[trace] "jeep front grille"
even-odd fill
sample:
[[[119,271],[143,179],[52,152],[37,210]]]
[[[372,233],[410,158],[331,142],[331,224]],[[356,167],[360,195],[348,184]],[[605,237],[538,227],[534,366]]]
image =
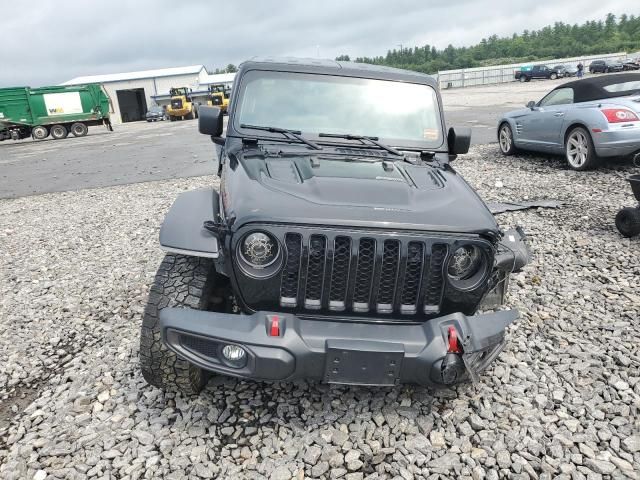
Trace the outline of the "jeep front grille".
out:
[[[222,97],[218,96],[213,96],[211,100],[212,100],[212,105],[214,106],[218,106],[223,104],[223,100]]]
[[[319,234],[304,235],[288,232],[284,237],[286,256],[280,280],[280,306],[301,311],[326,310],[336,312],[346,311],[358,314],[400,315],[433,314],[439,313],[444,283],[443,270],[447,252],[447,244],[412,238],[388,238],[371,235]]]

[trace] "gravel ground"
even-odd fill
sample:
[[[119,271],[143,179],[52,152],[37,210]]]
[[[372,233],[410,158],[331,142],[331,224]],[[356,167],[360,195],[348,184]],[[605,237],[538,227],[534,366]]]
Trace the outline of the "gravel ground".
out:
[[[632,169],[624,164],[584,174],[567,171],[560,160],[530,156],[501,158],[495,146],[482,146],[455,164],[487,200],[552,198],[566,202],[565,208],[517,212],[499,216],[504,227],[521,224],[530,235],[536,259],[512,281],[508,302],[522,311],[523,319],[509,330],[507,348],[478,384],[435,393],[415,386],[389,389],[346,388],[311,383],[263,384],[216,377],[198,398],[185,398],[146,386],[138,369],[138,332],[149,284],[161,259],[156,237],[163,214],[180,191],[211,184],[213,176],[0,200],[0,475],[3,479],[270,478],[344,478],[351,480],[366,478],[563,479],[640,478],[640,324],[640,242],[619,237],[612,223],[617,209],[634,203],[624,178]]]

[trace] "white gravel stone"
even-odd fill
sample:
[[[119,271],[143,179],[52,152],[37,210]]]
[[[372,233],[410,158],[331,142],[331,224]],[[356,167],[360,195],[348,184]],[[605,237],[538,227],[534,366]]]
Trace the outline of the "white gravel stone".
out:
[[[244,479],[295,478],[402,479],[473,478],[558,479],[635,478],[640,470],[640,439],[637,420],[640,401],[639,344],[640,241],[620,238],[612,223],[618,208],[635,203],[625,178],[634,169],[619,161],[594,172],[577,173],[567,170],[560,158],[530,155],[500,156],[495,145],[475,147],[452,164],[486,200],[555,199],[566,203],[562,208],[505,213],[497,218],[504,228],[520,224],[528,234],[534,254],[532,263],[512,277],[507,300],[523,317],[508,329],[505,349],[477,384],[436,392],[412,385],[386,389],[321,385],[313,382],[266,384],[215,376],[197,399],[151,388],[142,379],[138,365],[138,333],[150,282],[163,255],[156,242],[164,212],[180,192],[217,183],[213,176],[0,200],[0,413],[0,478],[31,479],[45,472],[46,478],[168,478],[225,478]]]

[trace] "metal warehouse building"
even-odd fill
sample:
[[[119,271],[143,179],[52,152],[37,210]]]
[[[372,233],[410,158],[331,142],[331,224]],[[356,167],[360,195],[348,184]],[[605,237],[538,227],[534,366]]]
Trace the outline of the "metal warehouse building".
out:
[[[218,83],[232,84],[235,74],[210,75],[203,64],[190,66],[132,72],[78,77],[62,83],[62,85],[75,85],[91,83],[99,83],[103,85],[106,92],[110,97],[113,111],[111,117],[113,123],[119,123],[143,120],[149,107],[155,104],[168,104],[170,99],[169,92],[170,87],[187,87],[192,89],[195,100],[205,104],[209,84]]]

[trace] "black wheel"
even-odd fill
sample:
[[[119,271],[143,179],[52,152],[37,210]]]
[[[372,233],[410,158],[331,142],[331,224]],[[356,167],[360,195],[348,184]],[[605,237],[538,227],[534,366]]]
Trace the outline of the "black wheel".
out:
[[[32,129],[32,135],[34,139],[40,140],[46,138],[49,134],[49,133],[48,129],[44,126],[37,126]]]
[[[607,67],[604,71],[604,73],[610,73],[610,69],[608,68]]]
[[[72,134],[76,137],[81,137],[87,135],[88,131],[88,127],[84,123],[78,122],[73,124],[72,124],[70,129]]]
[[[503,154],[507,156],[512,155],[516,152],[516,148],[514,143],[512,130],[509,124],[505,122],[506,123],[501,124],[498,131],[498,137],[500,149]]]
[[[616,216],[615,221],[616,226],[620,233],[625,237],[632,237],[640,234],[640,208],[626,207],[621,209]]]
[[[558,78],[558,76],[555,72],[550,74],[550,79],[554,80]]]
[[[594,70],[590,68],[589,71],[590,74],[594,74]]]
[[[140,339],[140,363],[143,376],[148,383],[165,390],[179,390],[188,395],[199,393],[206,383],[209,373],[191,364],[166,347],[162,340],[158,323],[159,313],[165,307],[182,307],[203,310],[212,309],[214,298],[221,299],[213,294],[216,276],[212,259],[173,254],[167,254],[160,265],[151,288],[148,301],[143,317]]]
[[[565,145],[565,157],[570,168],[577,171],[583,171],[595,168],[598,164],[598,158],[590,135],[588,131],[582,127],[575,127],[566,134]]]
[[[532,81],[531,80],[531,77],[526,77],[525,81],[528,82]]]
[[[526,77],[523,75],[521,75],[519,79],[520,82],[526,82]]]
[[[50,130],[50,133],[53,139],[63,139],[67,137],[68,136],[68,132],[65,126],[57,124],[58,125],[53,125]]]
[[[172,115],[169,117],[171,122],[172,122],[176,121],[176,117]]]

